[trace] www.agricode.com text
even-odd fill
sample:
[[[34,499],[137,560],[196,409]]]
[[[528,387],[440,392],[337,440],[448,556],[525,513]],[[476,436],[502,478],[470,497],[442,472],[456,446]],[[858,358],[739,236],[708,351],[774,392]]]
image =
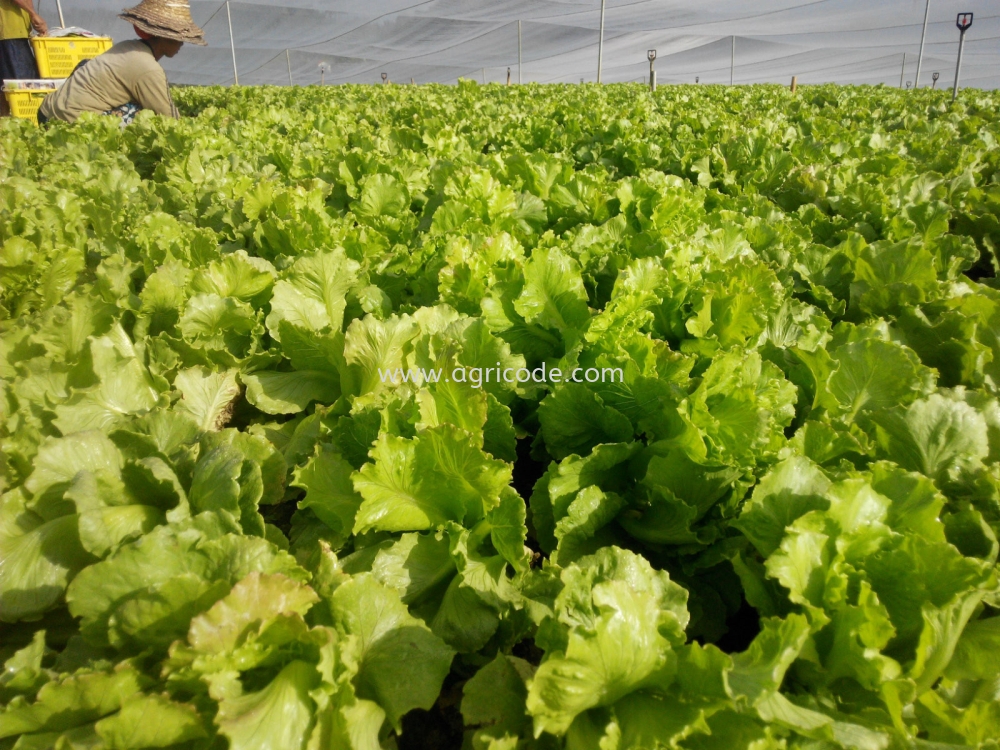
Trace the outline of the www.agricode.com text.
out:
[[[381,382],[396,385],[408,383],[419,385],[442,382],[470,383],[474,388],[480,388],[488,382],[525,384],[530,382],[538,384],[567,382],[586,383],[624,382],[623,368],[575,368],[564,373],[560,368],[548,368],[545,364],[535,369],[503,367],[498,362],[496,367],[487,368],[471,367],[456,367],[448,373],[442,368],[412,368],[378,369]]]

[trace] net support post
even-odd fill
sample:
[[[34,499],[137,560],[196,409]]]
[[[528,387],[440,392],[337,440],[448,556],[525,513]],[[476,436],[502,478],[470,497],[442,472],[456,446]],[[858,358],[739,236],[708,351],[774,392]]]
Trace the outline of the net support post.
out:
[[[599,41],[598,60],[597,81],[598,85],[602,83],[603,50],[604,40],[605,14],[605,0],[601,0]]]
[[[956,25],[960,31],[960,36],[957,59],[955,76],[953,88],[952,102],[956,101],[959,86],[961,66],[962,62],[964,47],[965,36],[973,21],[973,13],[958,13],[956,20]]]
[[[734,85],[735,54],[735,35],[732,35],[731,42],[731,58],[730,81],[730,86]]]
[[[522,24],[520,19],[517,23],[518,37],[518,84],[522,84]]]
[[[234,85],[238,86],[239,84],[237,63],[231,13],[229,0],[226,0],[226,7],[231,47],[233,65],[234,75]]]
[[[922,64],[922,60],[925,44],[928,23],[930,0],[926,0],[921,39],[918,55],[916,73],[914,79],[914,89],[919,88],[919,84]],[[905,64],[905,52],[904,54],[904,66]],[[902,74],[901,79],[902,82]]]

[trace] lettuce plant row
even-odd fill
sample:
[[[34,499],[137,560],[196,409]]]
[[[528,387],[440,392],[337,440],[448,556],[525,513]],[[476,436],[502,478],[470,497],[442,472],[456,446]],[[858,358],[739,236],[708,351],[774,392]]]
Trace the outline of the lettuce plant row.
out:
[[[933,750],[1000,747],[1000,467],[1000,289],[996,282],[1000,236],[1000,95],[967,90],[953,106],[944,92],[832,87],[662,87],[483,87],[464,81],[459,86],[179,89],[180,122],[142,115],[126,130],[101,116],[41,130],[12,120],[0,125],[0,726],[0,749],[369,750],[441,746],[475,750]],[[618,377],[521,380],[492,372],[618,373]]]

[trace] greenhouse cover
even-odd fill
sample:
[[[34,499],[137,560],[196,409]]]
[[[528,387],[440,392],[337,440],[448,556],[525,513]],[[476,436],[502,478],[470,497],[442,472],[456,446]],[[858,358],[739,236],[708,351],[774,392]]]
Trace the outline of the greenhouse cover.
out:
[[[383,71],[391,82],[454,82],[460,77],[489,82],[505,82],[510,67],[513,83],[518,81],[518,24],[520,20],[522,81],[574,83],[596,81],[601,0],[351,0],[287,0],[283,2],[229,2],[217,0],[193,0],[192,17],[207,30],[208,48],[190,49],[163,63],[173,84],[228,84],[234,79],[227,14],[231,18],[240,84],[266,84],[365,83],[380,82]],[[647,50],[656,48],[658,80],[664,82],[734,83],[787,82],[795,74],[800,83],[830,82],[900,86],[914,80],[925,10],[925,0],[757,0],[737,3],[730,0],[609,0],[606,4],[603,82],[639,81],[648,75]],[[933,71],[941,74],[937,86],[952,86],[959,35],[955,22],[957,12],[973,12],[976,19],[966,39],[961,85],[994,89],[1000,81],[1000,10],[989,0],[931,1],[920,85],[930,85]],[[62,0],[65,21],[122,40],[132,31],[115,16],[128,0]],[[50,23],[58,20],[55,0],[35,0]]]

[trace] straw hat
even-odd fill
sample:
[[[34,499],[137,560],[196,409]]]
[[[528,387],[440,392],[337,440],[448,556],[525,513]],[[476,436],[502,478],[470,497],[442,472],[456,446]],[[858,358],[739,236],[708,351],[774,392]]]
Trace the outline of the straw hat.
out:
[[[139,5],[123,11],[119,17],[134,25],[138,29],[150,35],[203,46],[207,45],[203,30],[195,24],[191,16],[189,3],[185,0],[142,0]]]

